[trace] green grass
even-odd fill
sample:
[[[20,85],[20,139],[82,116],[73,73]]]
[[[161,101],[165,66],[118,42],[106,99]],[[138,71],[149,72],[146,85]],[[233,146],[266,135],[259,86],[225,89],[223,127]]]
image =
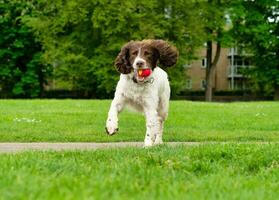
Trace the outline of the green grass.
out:
[[[161,146],[149,149],[135,148],[112,149],[93,151],[61,152],[28,152],[15,154],[0,155],[0,199],[76,199],[184,199],[249,199],[253,200],[262,199],[277,199],[279,188],[279,145],[273,144],[256,145],[232,144],[219,145],[220,144],[185,147],[173,147]]]
[[[112,137],[105,135],[104,130],[108,110],[111,101],[107,100],[103,101],[99,100],[0,100],[0,141],[18,141],[25,142],[29,141],[33,142],[38,141],[58,141],[65,142],[70,141],[101,142],[124,141],[143,141],[145,134],[145,122],[143,116],[134,112],[125,111],[120,114],[120,130],[118,134]],[[170,112],[169,117],[165,125],[165,130],[164,137],[165,141],[279,141],[279,102],[273,102],[235,103],[206,103],[182,101],[172,101],[170,107]]]
[[[143,115],[134,112],[126,111],[120,114],[119,133],[112,137],[106,135],[104,130],[107,114],[111,101],[89,100],[0,100],[0,141],[19,141],[23,142],[48,141],[60,141],[64,142],[71,141],[98,142],[129,141],[143,141],[145,134],[145,123]],[[165,130],[164,137],[165,141],[279,141],[279,102],[230,103],[205,103],[182,101],[172,101],[170,107],[170,112],[169,117],[165,125]]]
[[[279,142],[279,104],[275,102],[231,103],[206,103],[182,101],[171,101],[170,114],[165,126],[164,141],[231,141],[235,143],[223,144],[205,144],[200,146],[176,147],[160,146],[149,149],[136,148],[111,149],[92,151],[38,152],[28,152],[13,154],[0,154],[0,199],[100,199],[217,199],[277,199],[279,189],[279,143],[251,144],[237,144],[237,141],[274,141]],[[132,112],[126,111],[120,115],[120,132],[111,138],[104,133],[104,128],[108,110],[111,101],[87,100],[0,100],[0,142],[14,142],[57,141],[64,142],[71,141],[82,142],[143,141],[145,133],[145,124],[143,115]]]

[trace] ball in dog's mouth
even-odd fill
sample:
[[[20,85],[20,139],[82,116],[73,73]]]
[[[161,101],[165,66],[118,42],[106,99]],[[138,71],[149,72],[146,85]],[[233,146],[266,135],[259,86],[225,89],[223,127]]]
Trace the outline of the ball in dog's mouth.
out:
[[[137,75],[137,79],[140,81],[144,81],[145,78],[149,76],[150,76],[150,75],[152,72],[152,70],[148,68],[146,69],[139,69],[136,71]]]

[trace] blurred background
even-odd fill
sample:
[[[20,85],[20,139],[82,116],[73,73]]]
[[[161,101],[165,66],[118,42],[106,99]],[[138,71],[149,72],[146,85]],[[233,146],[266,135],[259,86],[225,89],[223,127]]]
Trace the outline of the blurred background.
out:
[[[279,99],[279,0],[177,0],[172,1],[166,0],[67,0],[0,0],[0,98],[96,98],[101,99],[112,98],[119,75],[112,65],[123,44],[131,40],[154,39],[163,39],[168,41],[179,49],[180,54],[179,63],[168,71],[172,89],[172,99],[182,99],[216,101],[267,100]]]

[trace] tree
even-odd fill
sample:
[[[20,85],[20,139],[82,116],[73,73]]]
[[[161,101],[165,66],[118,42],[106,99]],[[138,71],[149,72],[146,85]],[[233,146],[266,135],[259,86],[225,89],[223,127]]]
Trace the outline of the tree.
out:
[[[45,62],[56,66],[54,70],[55,78],[66,83],[69,89],[83,90],[89,93],[94,93],[97,97],[106,96],[114,91],[115,85],[119,75],[113,67],[113,61],[118,53],[122,45],[131,40],[140,40],[148,38],[156,38],[169,40],[179,48],[181,57],[180,62],[176,68],[170,70],[170,75],[173,91],[177,91],[184,85],[185,73],[182,67],[186,59],[190,59],[194,53],[194,49],[201,44],[198,32],[201,32],[200,26],[196,24],[194,19],[198,14],[193,12],[188,12],[189,10],[194,11],[194,3],[184,0],[175,1],[157,0],[142,0],[144,1],[130,0],[125,1],[119,0],[70,0],[66,1],[60,0],[53,1],[45,0],[39,0],[35,6],[37,12],[30,17],[26,17],[25,21],[32,29],[44,48],[44,58]]]
[[[204,32],[203,36],[206,43],[206,57],[207,61],[206,72],[205,100],[211,102],[213,94],[213,78],[215,69],[217,64],[220,57],[221,47],[226,46],[231,42],[231,38],[227,29],[228,25],[226,21],[226,15],[229,16],[229,9],[233,4],[228,0],[209,0],[205,1],[199,1],[200,17],[200,21],[204,28]],[[213,48],[213,44],[216,43],[216,51],[214,55]]]
[[[249,1],[243,1],[234,11],[235,15],[232,15],[234,26],[234,31],[235,37],[240,45],[244,45],[245,48],[253,54],[252,60],[255,67],[250,70],[250,75],[255,81],[259,88],[266,88],[270,87],[273,88],[274,94],[274,99],[279,100],[279,37],[279,0],[265,0],[253,1]]]
[[[0,65],[0,88],[2,97],[39,97],[43,90],[43,85],[46,79],[46,75],[48,71],[47,66],[41,63],[41,45],[37,42],[36,42],[32,33],[29,28],[22,23],[22,17],[31,14],[32,4],[25,1],[11,0],[8,1],[4,0],[0,0],[0,16],[1,14],[0,23]]]

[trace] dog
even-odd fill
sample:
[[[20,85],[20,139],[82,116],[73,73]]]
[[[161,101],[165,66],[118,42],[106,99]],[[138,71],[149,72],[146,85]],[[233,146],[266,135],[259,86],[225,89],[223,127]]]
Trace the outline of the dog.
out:
[[[141,41],[130,41],[122,47],[120,52],[115,60],[115,67],[121,74],[116,89],[114,98],[111,104],[106,123],[106,132],[110,135],[115,134],[118,130],[118,115],[123,109],[128,104],[138,111],[144,113],[146,120],[146,132],[144,142],[145,147],[161,144],[163,143],[163,125],[168,115],[170,94],[170,87],[167,74],[162,68],[170,67],[176,64],[178,57],[178,50],[167,42],[163,40],[145,40]]]

